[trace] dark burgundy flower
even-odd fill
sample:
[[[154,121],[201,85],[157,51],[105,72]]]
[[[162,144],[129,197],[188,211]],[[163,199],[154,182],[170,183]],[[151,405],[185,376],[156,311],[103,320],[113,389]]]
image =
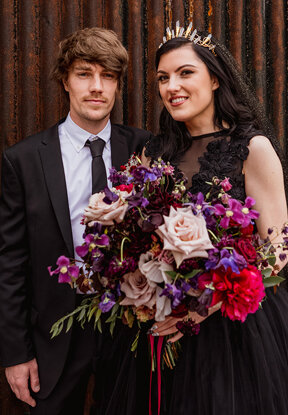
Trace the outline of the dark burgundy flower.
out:
[[[239,253],[243,255],[247,262],[251,264],[255,263],[255,261],[257,257],[257,253],[254,247],[249,239],[245,238],[241,238],[238,242],[235,243],[235,248]]]

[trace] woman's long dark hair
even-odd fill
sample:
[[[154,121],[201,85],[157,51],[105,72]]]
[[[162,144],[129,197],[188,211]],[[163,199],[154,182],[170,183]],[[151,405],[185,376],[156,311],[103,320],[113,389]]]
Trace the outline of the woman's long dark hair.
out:
[[[213,38],[211,40],[216,46],[215,50],[216,56],[207,48],[197,45],[185,38],[174,38],[165,43],[157,50],[155,64],[157,70],[161,56],[172,50],[180,48],[184,46],[191,45],[191,47],[206,66],[211,76],[213,75],[217,77],[219,83],[219,87],[214,93],[214,103],[215,107],[214,118],[214,126],[221,129],[228,124],[230,129],[231,138],[236,133],[238,137],[249,138],[259,134],[263,134],[269,138],[278,155],[282,158],[279,144],[277,139],[273,136],[273,131],[255,94],[251,92],[252,88],[249,81],[240,73],[236,62],[228,50]],[[164,106],[161,113],[159,124],[160,128],[159,135],[156,140],[152,140],[147,147],[146,154],[153,159],[161,155],[164,159],[176,164],[191,145],[191,138],[183,122],[175,121]],[[207,33],[200,33],[202,38],[208,35]]]

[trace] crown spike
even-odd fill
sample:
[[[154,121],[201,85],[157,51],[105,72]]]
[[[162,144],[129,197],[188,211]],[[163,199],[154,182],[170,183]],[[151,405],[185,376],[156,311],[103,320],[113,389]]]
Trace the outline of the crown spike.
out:
[[[208,48],[216,57],[217,55],[215,52],[216,45],[215,45],[211,42],[212,36],[212,34],[208,34],[207,36],[202,39],[200,34],[198,32],[197,34],[197,29],[194,29],[191,35],[190,34],[192,30],[193,26],[192,22],[190,22],[185,32],[185,28],[180,26],[180,24],[179,19],[176,23],[176,26],[175,31],[169,27],[166,28],[166,36],[163,37],[163,43],[160,44],[159,48],[163,46],[165,43],[174,38],[182,37],[187,39],[197,45]]]
[[[185,38],[187,38],[191,31],[192,27],[192,22],[190,22],[188,27],[184,35]]]

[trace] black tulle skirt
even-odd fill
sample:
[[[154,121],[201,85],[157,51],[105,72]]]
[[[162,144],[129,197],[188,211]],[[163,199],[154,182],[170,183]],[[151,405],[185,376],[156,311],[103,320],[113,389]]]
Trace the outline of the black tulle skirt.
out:
[[[219,311],[201,323],[201,329],[198,336],[181,338],[182,350],[175,368],[162,370],[161,383],[161,415],[288,415],[288,291],[281,287],[276,294],[270,290],[261,310],[248,317],[245,323],[234,322],[222,317]],[[149,415],[149,397],[150,363],[148,342],[145,328],[141,332],[136,358],[129,349],[137,331],[136,327],[132,329],[118,325],[113,341],[106,332],[99,343],[95,397],[95,406],[91,414],[104,415]],[[157,415],[157,379],[154,372],[152,386],[152,414]]]

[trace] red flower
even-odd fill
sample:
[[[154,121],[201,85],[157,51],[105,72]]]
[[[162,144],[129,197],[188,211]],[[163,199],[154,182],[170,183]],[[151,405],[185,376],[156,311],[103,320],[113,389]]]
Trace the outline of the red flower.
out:
[[[226,270],[222,268],[213,271],[212,279],[215,290],[213,296],[211,306],[216,304],[222,302],[221,310],[223,315],[230,318],[232,320],[239,320],[244,322],[249,313],[254,313],[259,309],[259,304],[265,296],[265,291],[261,273],[255,266],[248,265],[248,267],[242,270],[237,274],[233,272],[230,267]]]
[[[212,281],[212,277],[210,273],[204,273],[200,275],[198,279],[198,289],[204,291],[206,287],[206,285],[209,285]]]
[[[129,193],[131,192],[133,188],[133,184],[132,183],[128,185],[123,184],[116,186],[116,190],[117,189],[121,191],[125,191]]]
[[[247,227],[241,228],[240,231],[243,236],[248,236],[253,234],[254,226],[250,223]]]
[[[172,309],[170,316],[172,316],[176,318],[182,318],[186,316],[188,312],[188,308],[184,303],[180,303],[176,308]]]
[[[254,264],[257,257],[257,253],[254,247],[249,239],[245,238],[241,238],[234,246],[239,253],[244,256],[244,257],[249,264]]]

